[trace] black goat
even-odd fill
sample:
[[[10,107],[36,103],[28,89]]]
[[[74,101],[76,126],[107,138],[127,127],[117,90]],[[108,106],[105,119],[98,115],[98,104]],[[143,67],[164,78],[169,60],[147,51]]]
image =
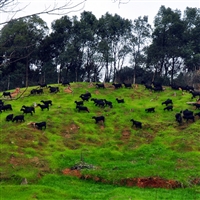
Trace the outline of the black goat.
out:
[[[102,88],[105,89],[105,87],[104,83],[96,83],[96,87],[98,88]]]
[[[192,120],[194,123],[195,119],[194,115],[184,115],[183,117],[188,123],[188,120]]]
[[[105,100],[104,99],[105,103],[105,106],[109,106],[111,109],[113,107],[112,102]]]
[[[77,104],[76,109],[78,109],[78,112],[83,111],[87,111],[89,114],[89,109],[85,106],[78,106]]]
[[[175,118],[176,120],[179,124],[179,126],[182,122],[182,117],[181,113],[176,113]]]
[[[5,97],[10,96],[8,97],[12,98],[11,93],[12,92],[3,92],[3,95],[1,95]]]
[[[12,114],[10,114],[6,116],[6,121],[12,121],[14,115]]]
[[[112,84],[115,88],[116,89],[122,88],[122,84],[120,83],[114,83]]]
[[[66,80],[62,81],[61,85],[66,86],[66,85],[70,86],[70,82]]]
[[[145,109],[145,110],[147,113],[154,112],[155,112],[155,107],[153,107],[149,108]]]
[[[43,111],[45,109],[49,110],[49,105],[48,104],[40,105],[42,104],[37,104],[41,109]]]
[[[22,108],[33,110],[31,111],[35,113],[35,109],[34,106],[27,106],[23,105]]]
[[[187,109],[184,109],[186,110],[179,112],[184,114],[183,115],[183,116],[192,115],[193,115],[193,111],[191,111]]]
[[[200,112],[196,113],[195,112],[194,116],[198,116],[200,119]]]
[[[157,92],[164,91],[163,87],[161,86],[157,86],[152,88],[154,92]]]
[[[40,83],[37,84],[42,88],[46,87],[47,89],[47,84],[45,83],[42,84]]]
[[[32,108],[28,107],[26,108],[21,108],[20,111],[23,111],[23,114],[31,113],[29,114],[33,115],[33,111]]]
[[[195,117],[194,116],[193,111],[191,111],[187,109],[186,110],[179,112],[182,113],[183,113],[183,119],[185,119],[188,123],[188,120],[192,120],[194,122],[195,121]]]
[[[15,116],[12,120],[12,122],[17,121],[15,122],[21,121],[19,122],[24,122],[25,120],[24,119],[24,115],[19,115]]]
[[[199,96],[200,99],[200,91],[196,91],[190,90],[190,92],[192,95],[192,99],[196,97],[197,96]]]
[[[104,124],[105,120],[105,117],[103,116],[93,116],[92,119],[95,119],[96,123],[100,122],[101,120]]]
[[[116,98],[117,102],[120,103],[125,103],[124,99],[120,99]]]
[[[45,130],[46,128],[46,122],[43,121],[43,122],[34,123],[34,126],[39,129],[42,130],[43,126]]]
[[[38,89],[32,89],[30,93],[32,94],[30,95],[39,94],[43,94],[44,93],[42,88]]]
[[[56,87],[48,86],[49,90],[50,88],[50,93],[55,93],[60,92],[59,87]]]
[[[172,100],[170,99],[165,100],[167,101],[162,102],[162,106],[164,103],[167,107],[168,105],[169,104],[173,104]]]
[[[132,126],[136,125],[134,126],[137,128],[142,128],[142,122],[136,121],[133,119],[129,120],[133,123]]]
[[[52,105],[52,100],[45,100],[47,101],[41,100],[41,102],[45,105]]]
[[[89,93],[81,94],[79,97],[84,101],[89,101],[89,100],[91,97],[91,93],[87,92]]]
[[[169,111],[173,111],[173,106],[171,105],[164,108],[164,112],[165,110]]]
[[[12,105],[11,104],[7,104],[2,106],[1,107],[0,109],[4,111],[9,110],[13,110],[12,107]]]
[[[125,88],[132,88],[132,84],[130,83],[123,83]]]
[[[1,108],[4,104],[4,103],[1,99],[0,101],[0,106]]]
[[[77,104],[75,105],[83,105],[84,103],[84,101],[77,101],[73,102]]]
[[[150,85],[145,84],[145,89],[152,90],[153,90],[153,87]]]
[[[197,108],[195,109],[200,109],[200,104],[199,103],[194,103],[193,105]]]

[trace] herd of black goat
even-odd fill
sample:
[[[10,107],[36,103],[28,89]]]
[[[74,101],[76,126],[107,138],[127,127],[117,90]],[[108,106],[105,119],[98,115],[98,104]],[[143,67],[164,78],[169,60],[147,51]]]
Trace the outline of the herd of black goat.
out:
[[[75,101],[74,102],[76,106],[76,110],[79,112],[83,111],[90,112],[87,106],[83,104],[89,100],[94,102],[94,105],[103,108],[108,107],[113,109],[113,102],[103,99],[92,98],[92,94],[89,91],[79,96],[80,99]],[[52,100],[41,100],[37,105],[29,106],[22,105],[21,109],[20,109],[23,113],[19,115],[14,116],[14,114],[10,114],[6,116],[6,121],[19,122],[24,122],[25,120],[24,118],[25,114],[31,114],[35,113],[35,106],[41,107],[41,111],[49,110],[49,107],[53,105]],[[190,120],[194,122],[195,120],[195,116],[199,116],[197,117],[200,118],[200,112],[195,113],[190,110],[186,109],[179,112],[175,114],[175,120],[181,125],[184,119],[187,123]],[[200,91],[195,90],[192,86],[178,86],[172,85],[171,88],[175,90],[180,90],[185,91],[191,93],[191,99],[198,97],[199,99],[197,102],[194,102],[193,105],[196,109],[194,110],[199,110],[200,108]],[[59,87],[53,87],[46,84],[39,84],[39,87],[31,90],[29,95],[39,95],[44,93],[44,88],[48,88],[50,93],[55,93],[60,92]],[[160,84],[153,83],[155,84],[144,84],[144,88],[153,92],[161,92],[166,89]],[[168,99],[160,104],[165,105],[164,111],[173,111],[173,103],[172,99],[168,98]],[[47,122],[43,121],[41,122],[32,122],[33,127],[41,130],[46,129]],[[12,104],[5,104],[1,98],[0,103],[0,113],[3,111],[12,110]],[[120,83],[113,83],[112,85],[115,89],[126,88],[133,88],[132,84]],[[92,119],[94,119],[96,123],[102,122],[104,124],[105,120],[105,116],[93,116]],[[132,122],[132,126],[134,126],[137,128],[142,128],[142,122],[134,120],[135,119],[130,119],[130,122]],[[99,89],[106,89],[105,84],[103,83],[96,83],[95,86]],[[144,110],[148,113],[155,113],[155,107],[151,107]],[[2,96],[5,98],[12,98],[9,92],[3,92]],[[121,103],[125,103],[125,100],[123,99],[116,98],[116,102],[119,104]],[[70,85],[69,81],[62,83],[63,86]]]

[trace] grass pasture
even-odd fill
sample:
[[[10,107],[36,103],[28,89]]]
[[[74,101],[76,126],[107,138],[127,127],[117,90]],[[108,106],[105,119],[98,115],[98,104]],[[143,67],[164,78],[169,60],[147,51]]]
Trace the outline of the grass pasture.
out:
[[[44,94],[38,95],[29,95],[31,90],[37,87],[21,88],[21,97],[15,100],[3,99],[4,104],[12,104],[13,110],[0,112],[0,150],[1,160],[0,165],[1,181],[0,194],[1,200],[20,199],[20,200],[31,199],[111,199],[158,200],[165,199],[196,200],[200,199],[200,120],[197,115],[194,122],[189,121],[179,125],[175,120],[175,114],[181,110],[188,109],[198,112],[195,107],[186,103],[193,101],[189,92],[175,91],[168,87],[162,92],[151,92],[145,89],[143,85],[129,89],[123,88],[115,89],[108,82],[105,89],[99,89],[88,83],[71,83],[73,94],[64,91],[65,87],[59,85],[61,91],[55,94],[50,94],[48,89],[44,88]],[[13,113],[14,115],[23,114],[20,110],[23,105],[29,106],[40,103],[41,100],[52,100],[53,104],[48,110],[41,111],[40,107],[36,107],[33,115],[25,114],[25,122],[5,122],[6,115]],[[101,109],[90,100],[83,103],[89,108],[90,112],[77,112],[74,101],[80,101],[80,95],[90,91],[92,98],[105,99],[113,103],[113,108],[106,107]],[[31,122],[40,122],[47,121],[47,129],[39,130],[30,125]],[[173,100],[173,111],[164,111],[165,106],[161,103],[169,98]],[[92,116],[105,115],[105,123],[96,124]],[[142,129],[133,127],[130,118],[142,122]],[[155,113],[146,113],[145,108],[155,107]],[[124,99],[126,103],[118,104],[115,98]],[[24,179],[28,183],[22,184]]]

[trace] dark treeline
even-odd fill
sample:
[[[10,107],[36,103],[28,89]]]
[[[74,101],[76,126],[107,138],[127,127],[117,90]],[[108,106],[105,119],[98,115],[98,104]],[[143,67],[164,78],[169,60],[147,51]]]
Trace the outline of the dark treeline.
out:
[[[187,7],[184,13],[161,6],[157,14],[154,19],[154,29],[149,25],[147,16],[139,17],[133,21],[121,18],[118,14],[112,15],[107,13],[98,19],[90,12],[83,11],[78,19],[77,15],[71,18],[64,16],[53,22],[50,34],[46,23],[38,15],[11,21],[0,30],[0,90],[2,91],[19,87],[25,87],[42,83],[59,83],[65,80],[72,82],[113,82],[140,83],[145,81],[149,83],[156,80],[162,81],[163,84],[168,85],[175,83],[193,85],[197,87],[200,81],[200,9]]]

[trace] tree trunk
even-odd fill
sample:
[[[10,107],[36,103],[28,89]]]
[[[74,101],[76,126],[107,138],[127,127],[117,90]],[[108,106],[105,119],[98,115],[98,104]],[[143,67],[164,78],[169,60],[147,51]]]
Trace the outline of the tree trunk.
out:
[[[25,86],[28,87],[28,79],[29,71],[29,67],[28,56],[26,59],[26,68],[25,81]]]

